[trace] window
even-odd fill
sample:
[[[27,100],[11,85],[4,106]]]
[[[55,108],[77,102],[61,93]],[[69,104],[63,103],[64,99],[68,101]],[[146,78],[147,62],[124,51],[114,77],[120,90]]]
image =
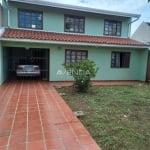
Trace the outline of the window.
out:
[[[115,21],[105,20],[104,27],[104,35],[115,36],[121,36],[121,25],[122,25],[120,21]]]
[[[112,52],[111,61],[111,67],[114,68],[129,68],[130,60],[130,52]]]
[[[38,12],[29,10],[23,10],[19,9],[18,12],[18,24],[19,28],[25,28],[38,29],[42,29],[43,27],[43,16],[42,12]]]
[[[81,61],[85,59],[87,59],[88,53],[87,51],[83,51],[82,49],[82,51],[74,50],[66,50],[65,57],[65,62],[68,64],[75,63],[73,62]]]
[[[84,17],[77,16],[65,15],[64,24],[64,29],[65,27],[64,31],[67,32],[82,33],[84,33],[84,29],[85,19]]]

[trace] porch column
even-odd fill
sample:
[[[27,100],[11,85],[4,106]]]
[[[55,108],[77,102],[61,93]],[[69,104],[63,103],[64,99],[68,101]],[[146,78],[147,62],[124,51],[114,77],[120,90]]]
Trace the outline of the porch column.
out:
[[[2,84],[3,80],[3,69],[2,65],[3,61],[3,56],[1,43],[0,41],[0,86]]]

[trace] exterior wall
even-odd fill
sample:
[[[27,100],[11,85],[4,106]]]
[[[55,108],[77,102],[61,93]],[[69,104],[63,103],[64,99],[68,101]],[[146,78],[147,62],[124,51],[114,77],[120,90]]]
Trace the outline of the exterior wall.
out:
[[[7,80],[8,74],[7,67],[8,69],[8,60],[9,62],[8,58],[8,54],[5,47],[4,49],[3,47],[3,73],[2,71],[3,75],[3,81]]]
[[[0,86],[2,84],[3,80],[3,49],[2,51],[1,41],[0,44]]]
[[[0,28],[2,25],[2,7],[0,3]]]
[[[0,86],[2,82],[2,51],[1,42],[0,44]]]
[[[140,63],[139,67],[142,68],[140,70],[142,71],[139,72],[139,76],[140,78],[138,79],[143,80],[147,75],[147,70],[148,56],[148,51],[143,51],[145,52],[142,52],[138,55],[140,55],[140,59],[138,60],[141,60]],[[143,61],[144,60],[146,61]],[[146,79],[145,78],[145,80],[146,80]]]
[[[104,20],[106,19],[122,21],[121,36],[122,37],[128,37],[128,34],[130,29],[129,25],[130,19],[127,19],[115,16],[114,17],[110,16],[98,15],[90,15],[86,17],[85,26],[85,28],[86,34],[101,35],[103,35],[104,31]]]
[[[132,40],[133,39],[140,41],[144,43],[149,43],[150,45],[150,25],[146,24],[148,23],[143,22],[138,28],[132,36]]]
[[[7,78],[8,74],[7,70],[8,62],[8,58],[7,51],[6,51],[4,47],[3,49],[1,42],[0,44],[0,86]]]
[[[121,36],[124,37],[128,37],[128,32],[130,29],[129,25],[130,19],[131,18],[120,17],[114,16],[114,17],[106,15],[100,15],[85,13],[81,12],[71,11],[60,9],[55,9],[48,7],[44,7],[40,6],[40,7],[26,4],[22,5],[15,3],[11,3],[9,4],[10,12],[10,26],[14,28],[18,28],[18,8],[26,9],[27,8],[33,10],[43,11],[43,30],[47,31],[60,32],[64,32],[64,14],[69,14],[76,15],[85,16],[85,34],[94,35],[103,35],[104,27],[104,19],[108,19],[122,21],[122,29]],[[5,21],[6,23],[6,20]]]
[[[96,48],[82,47],[78,47],[72,46],[74,47],[69,47],[71,49],[84,50],[88,50],[88,58],[95,61],[95,62],[99,68],[96,78],[93,79],[96,80],[138,80],[145,81],[146,77],[147,56],[147,51],[145,50],[124,49],[114,48],[101,48],[103,47]],[[65,74],[66,75],[58,75],[58,70],[62,70],[63,74],[64,72],[64,68],[63,70],[62,64],[64,63],[65,55],[65,49],[68,48],[68,47],[62,47],[61,50],[59,50],[55,46],[51,48],[50,59],[51,62],[50,67],[51,71],[50,80],[52,81],[71,80],[72,78]],[[128,68],[111,68],[111,52],[114,51],[127,51],[131,52],[130,67]],[[58,58],[57,61],[56,63],[56,58]]]
[[[83,50],[87,50],[88,52],[88,58],[92,60],[96,63],[99,68],[96,78],[93,79],[96,80],[139,80],[144,81],[146,80],[147,60],[148,55],[148,51],[143,49],[136,49],[120,48],[116,48],[90,47],[70,46],[60,45],[40,44],[34,43],[28,44],[30,43],[19,43],[3,42],[3,46],[10,47],[20,47],[41,48],[45,48],[50,50],[49,55],[49,63],[50,61],[49,70],[50,70],[49,75],[49,80],[52,81],[68,81],[74,79],[70,76],[68,76],[64,69],[62,65],[65,61],[65,49]],[[130,64],[130,68],[111,68],[111,55],[112,51],[120,51],[131,52]],[[61,71],[61,76],[58,71]],[[6,56],[7,59],[7,53],[5,56]],[[4,63],[7,64],[7,62]]]
[[[2,26],[7,27],[8,27],[8,13],[6,1],[3,0],[1,1],[2,5]]]

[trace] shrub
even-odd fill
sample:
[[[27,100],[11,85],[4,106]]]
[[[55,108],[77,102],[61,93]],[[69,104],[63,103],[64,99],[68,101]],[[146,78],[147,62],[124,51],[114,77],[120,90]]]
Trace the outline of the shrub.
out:
[[[70,65],[71,64],[64,64],[65,69],[70,72],[71,76],[73,76],[73,77],[75,81],[74,85],[75,89],[77,89],[78,92],[87,92],[88,88],[89,90],[91,78],[94,78],[95,77],[98,70],[98,68],[94,62],[94,61],[89,60],[87,59],[88,60],[84,60],[82,61],[76,62]]]

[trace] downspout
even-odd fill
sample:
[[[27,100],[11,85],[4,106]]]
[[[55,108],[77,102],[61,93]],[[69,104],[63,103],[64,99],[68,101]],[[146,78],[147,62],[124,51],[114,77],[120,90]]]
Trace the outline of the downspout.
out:
[[[6,0],[7,8],[7,20],[8,18],[7,22],[7,26],[10,27],[10,12],[9,7],[8,0]]]
[[[128,38],[130,38],[131,25],[133,23],[137,21],[138,19],[139,21],[140,16],[141,15],[137,16],[137,18],[132,21],[128,23],[128,27],[130,28],[130,32],[128,29]]]

